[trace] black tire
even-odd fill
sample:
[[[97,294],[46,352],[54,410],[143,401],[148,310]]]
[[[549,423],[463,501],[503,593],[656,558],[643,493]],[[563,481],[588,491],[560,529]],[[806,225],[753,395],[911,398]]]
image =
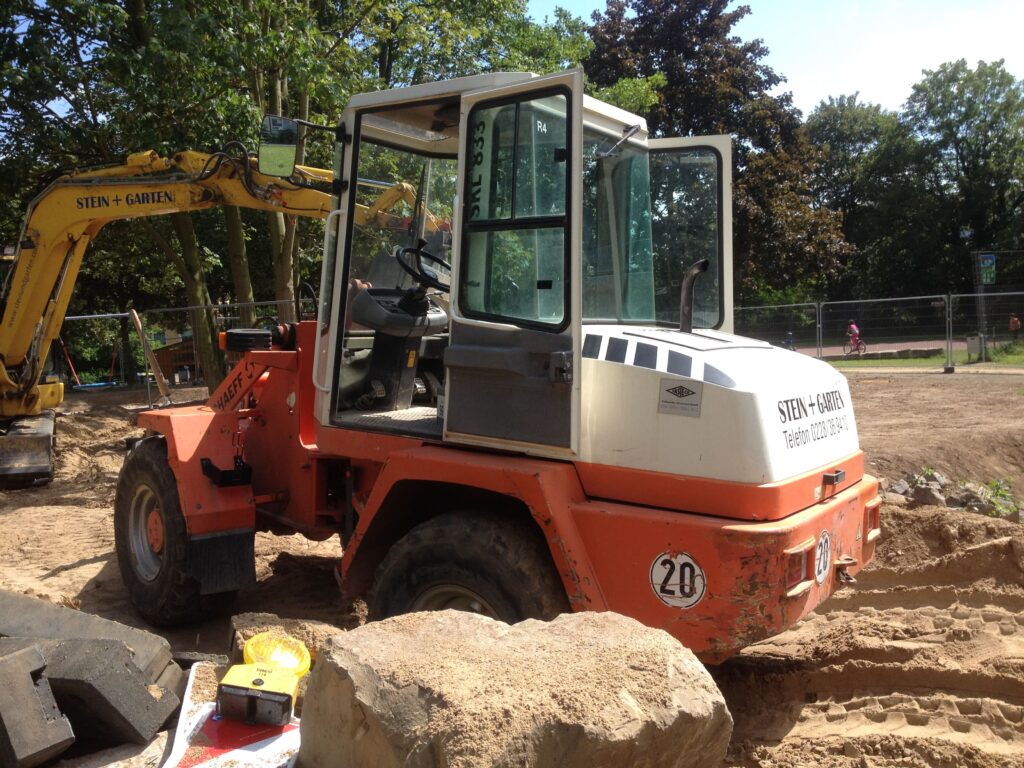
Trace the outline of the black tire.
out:
[[[163,438],[156,437],[143,440],[129,453],[119,475],[114,508],[115,545],[119,567],[132,604],[141,616],[154,625],[173,626],[202,620],[226,608],[237,593],[231,592],[200,596],[200,584],[187,573],[187,528],[181,509],[175,478],[167,462],[166,445]],[[146,532],[147,519],[156,514],[162,523],[163,541],[156,552]]]
[[[367,601],[370,620],[377,620],[418,610],[440,610],[448,607],[481,613],[508,623],[514,623],[530,618],[548,620],[570,609],[566,594],[543,537],[530,523],[506,518],[495,518],[482,513],[454,512],[442,514],[415,527],[392,547],[378,568]]]

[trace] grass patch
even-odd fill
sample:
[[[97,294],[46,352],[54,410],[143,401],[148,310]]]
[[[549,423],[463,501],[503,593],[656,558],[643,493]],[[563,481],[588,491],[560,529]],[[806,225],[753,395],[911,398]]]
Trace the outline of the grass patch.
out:
[[[852,357],[846,360],[827,361],[836,368],[861,368],[884,367],[944,367],[946,360],[945,354],[926,358],[903,358],[881,359],[863,359]],[[966,356],[963,362],[966,363]]]
[[[853,356],[843,360],[829,361],[836,368],[912,367],[944,367],[946,363],[945,353],[925,358],[864,359]],[[1010,367],[1024,367],[1024,342],[989,345],[987,362]],[[953,350],[953,365],[958,366],[967,366],[978,362],[973,356],[969,362],[966,350]]]

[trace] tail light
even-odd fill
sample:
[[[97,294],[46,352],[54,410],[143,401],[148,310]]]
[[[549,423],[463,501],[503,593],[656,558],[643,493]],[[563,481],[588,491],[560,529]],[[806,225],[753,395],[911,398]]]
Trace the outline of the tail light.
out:
[[[786,596],[790,598],[796,597],[807,591],[814,583],[814,577],[811,572],[813,561],[812,552],[816,544],[816,540],[812,537],[791,548],[784,550],[786,569]]]
[[[880,516],[881,500],[878,496],[865,505],[864,532],[864,539],[865,543],[869,543],[873,542],[879,538],[881,534]]]

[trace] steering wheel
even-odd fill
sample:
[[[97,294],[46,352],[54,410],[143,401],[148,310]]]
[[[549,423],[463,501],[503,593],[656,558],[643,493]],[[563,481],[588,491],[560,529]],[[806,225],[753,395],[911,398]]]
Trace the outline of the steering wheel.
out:
[[[402,269],[416,280],[422,286],[436,289],[445,293],[450,292],[450,285],[442,282],[435,271],[424,264],[424,260],[442,267],[450,273],[452,268],[450,264],[442,259],[429,253],[421,247],[406,247],[396,253],[395,257]],[[411,254],[416,257],[411,264],[407,256]]]

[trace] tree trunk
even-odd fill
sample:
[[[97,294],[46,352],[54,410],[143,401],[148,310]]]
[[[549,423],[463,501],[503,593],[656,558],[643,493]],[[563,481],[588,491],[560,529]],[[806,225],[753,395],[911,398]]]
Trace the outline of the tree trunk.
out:
[[[237,206],[225,205],[223,209],[228,237],[228,255],[235,301],[247,305],[240,308],[242,326],[248,328],[256,327],[256,312],[252,305],[254,298],[247,256],[245,238],[240,211]]]
[[[137,366],[132,344],[133,330],[127,317],[121,317],[119,320],[119,332],[121,352],[121,357],[125,384],[131,386],[136,382]]]
[[[181,258],[184,268],[183,279],[185,283],[187,299],[190,305],[207,307],[212,304],[202,268],[199,246],[192,223],[191,215],[186,213],[178,213],[171,216],[172,224],[178,237],[181,248]],[[207,385],[212,392],[225,376],[224,363],[216,342],[216,324],[210,309],[200,309],[192,311],[193,340],[201,369]]]
[[[295,321],[294,300],[294,287],[292,265],[292,245],[294,238],[295,218],[290,216],[286,218],[282,213],[272,212],[267,214],[273,268],[275,299],[280,303],[277,309],[278,318],[283,322],[291,322]],[[269,108],[273,114],[282,114],[282,86],[280,70],[270,72]]]
[[[294,322],[294,289],[292,271],[291,244],[294,238],[295,218],[290,216],[286,218],[282,213],[272,212],[267,214],[274,278],[275,300],[281,302],[277,309],[278,318],[283,322]]]
[[[291,244],[291,257],[296,317],[297,321],[302,319],[302,308],[301,304],[302,290],[301,260],[299,253],[299,242],[298,223],[296,219]],[[300,119],[308,121],[310,100],[308,87],[303,87],[298,93],[297,102]],[[296,163],[300,165],[304,164],[306,143],[307,128],[300,124],[297,137]],[[311,310],[316,313],[316,306]]]

